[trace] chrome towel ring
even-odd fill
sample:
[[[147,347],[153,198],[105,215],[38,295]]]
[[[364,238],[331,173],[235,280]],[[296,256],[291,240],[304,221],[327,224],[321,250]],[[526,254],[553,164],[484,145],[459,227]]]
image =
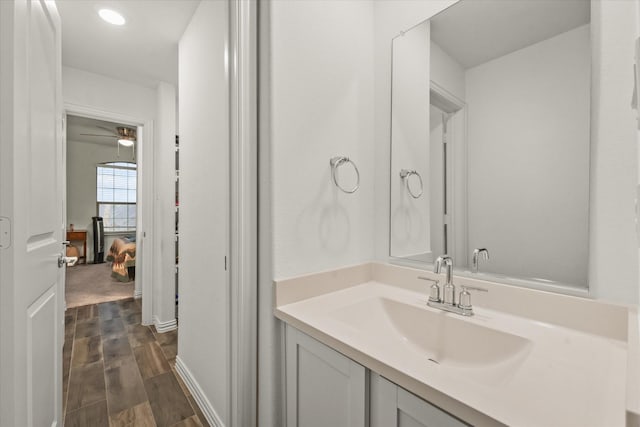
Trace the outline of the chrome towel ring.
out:
[[[423,181],[421,175],[415,170],[402,169],[400,172],[400,176],[404,183],[408,193],[415,199],[418,199],[423,193]],[[413,191],[409,185],[409,178],[413,175],[418,178],[420,186],[419,191],[416,195]]]
[[[354,162],[345,156],[337,156],[330,159],[330,164],[332,171],[332,178],[335,185],[342,191],[349,194],[355,193],[358,189],[360,184],[360,176],[359,171],[357,167]],[[356,173],[356,182],[355,186],[351,189],[345,189],[339,184],[336,176],[336,172],[337,168],[344,164],[348,163],[352,165]]]

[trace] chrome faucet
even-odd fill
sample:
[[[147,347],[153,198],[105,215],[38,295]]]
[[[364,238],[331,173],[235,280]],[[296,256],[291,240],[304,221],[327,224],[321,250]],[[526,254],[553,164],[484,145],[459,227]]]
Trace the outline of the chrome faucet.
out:
[[[471,294],[467,291],[472,290],[487,292],[487,289],[463,285],[458,304],[456,304],[455,287],[452,275],[453,261],[451,257],[444,255],[437,258],[434,267],[434,273],[439,274],[444,263],[446,271],[446,279],[442,294],[444,298],[440,299],[440,289],[438,285],[438,281],[427,277],[419,276],[418,279],[427,280],[433,282],[431,286],[429,298],[427,304],[431,307],[458,314],[465,316],[473,316],[473,308],[471,304]]]
[[[477,248],[473,251],[472,262],[472,268],[474,273],[478,273],[480,255],[485,260],[489,260],[489,253],[487,249],[485,248]]]
[[[437,274],[441,273],[442,265],[445,264],[446,278],[445,284],[443,288],[443,304],[455,305],[455,286],[453,283],[452,276],[453,262],[452,258],[446,255],[444,255],[437,258],[435,263],[434,272]]]

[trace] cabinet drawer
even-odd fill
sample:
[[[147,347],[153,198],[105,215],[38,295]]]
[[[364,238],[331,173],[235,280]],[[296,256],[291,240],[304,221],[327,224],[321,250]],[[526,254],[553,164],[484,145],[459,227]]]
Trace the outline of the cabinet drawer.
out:
[[[87,231],[67,231],[67,240],[72,241],[83,240],[87,239],[86,238]]]

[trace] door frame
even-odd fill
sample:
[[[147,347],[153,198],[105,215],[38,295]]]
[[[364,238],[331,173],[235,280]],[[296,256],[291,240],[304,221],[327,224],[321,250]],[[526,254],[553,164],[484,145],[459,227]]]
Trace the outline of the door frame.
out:
[[[153,323],[152,303],[153,293],[153,215],[154,209],[153,184],[153,120],[147,120],[118,113],[101,110],[90,106],[64,102],[63,111],[66,124],[66,116],[71,115],[100,120],[116,122],[137,127],[138,135],[142,134],[142,143],[136,144],[136,156],[138,183],[139,190],[136,201],[138,214],[137,218],[136,237],[137,244],[142,243],[142,247],[137,250],[140,255],[141,265],[140,274],[136,276],[134,298],[144,297],[142,301],[142,325],[149,325]],[[64,143],[65,149],[65,164],[64,177],[66,190],[66,137]],[[65,225],[67,219],[65,206]]]
[[[449,115],[446,121],[447,158],[445,167],[447,179],[445,183],[447,204],[446,209],[448,213],[447,241],[448,253],[456,259],[462,261],[464,265],[468,265],[468,213],[467,202],[468,198],[467,189],[467,158],[468,144],[466,132],[467,106],[465,102],[434,81],[430,79],[430,106],[434,106]]]
[[[229,1],[229,57],[234,59],[229,61],[230,155],[230,270],[229,279],[230,303],[230,345],[229,354],[231,363],[230,376],[230,426],[257,426],[258,386],[257,382],[258,350],[258,187],[258,38],[258,2]]]

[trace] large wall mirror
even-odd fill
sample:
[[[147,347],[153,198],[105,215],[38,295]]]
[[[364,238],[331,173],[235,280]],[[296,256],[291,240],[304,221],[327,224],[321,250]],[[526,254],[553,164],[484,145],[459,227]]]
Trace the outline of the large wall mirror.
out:
[[[457,274],[479,274],[482,278],[558,287],[580,291],[588,288],[589,192],[591,73],[590,4],[588,0],[544,1],[462,0],[442,12],[395,37],[392,44],[392,92],[390,194],[390,257],[431,264],[441,254],[452,256]],[[478,273],[474,273],[473,251],[486,248],[490,257],[479,256]]]

